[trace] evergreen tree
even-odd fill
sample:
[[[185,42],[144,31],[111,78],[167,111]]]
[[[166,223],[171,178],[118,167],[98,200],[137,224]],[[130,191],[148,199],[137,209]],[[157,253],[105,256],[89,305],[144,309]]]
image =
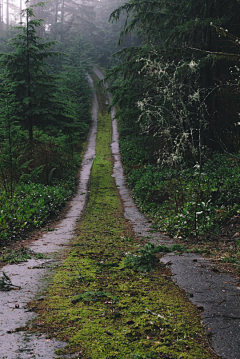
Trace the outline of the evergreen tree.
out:
[[[190,0],[182,0],[177,2],[160,0],[132,0],[121,6],[111,14],[111,21],[118,21],[121,15],[125,14],[126,20],[120,35],[119,44],[123,41],[124,37],[133,31],[145,39],[140,46],[124,49],[115,54],[123,62],[109,72],[109,76],[114,82],[112,89],[115,103],[119,104],[119,112],[124,122],[135,121],[138,125],[140,133],[149,133],[149,135],[159,136],[159,150],[162,150],[163,133],[170,135],[170,142],[176,146],[169,146],[169,140],[165,141],[166,148],[179,148],[179,141],[189,138],[189,133],[193,134],[192,142],[196,148],[207,146],[213,149],[227,148],[233,151],[232,138],[238,119],[239,108],[237,75],[231,69],[235,64],[236,56],[223,57],[223,52],[238,53],[238,41],[227,41],[227,36],[221,36],[215,29],[220,27],[227,29],[237,38],[240,33],[239,25],[240,3],[234,0],[227,1],[202,0],[197,3]],[[199,141],[199,130],[202,134]],[[126,128],[130,127],[127,123]]]
[[[18,105],[15,101],[13,93],[13,85],[9,83],[7,78],[3,79],[0,85],[0,136],[1,141],[0,152],[0,181],[3,185],[4,188],[7,195],[12,198],[14,191],[15,185],[19,178],[19,171],[21,159],[20,158],[21,136],[23,135],[20,130],[19,126],[17,122],[16,111]]]
[[[5,54],[1,54],[0,62],[5,72],[8,79],[14,86],[14,93],[16,101],[19,103],[16,114],[22,127],[28,130],[30,144],[33,140],[33,130],[34,126],[43,129],[49,128],[52,124],[59,128],[69,127],[73,121],[74,115],[74,109],[70,108],[64,101],[59,101],[57,92],[58,86],[57,78],[50,73],[47,68],[46,60],[50,57],[59,55],[59,53],[48,50],[55,43],[52,41],[45,42],[37,34],[36,30],[42,23],[42,19],[34,19],[34,15],[33,6],[29,6],[22,12],[26,19],[26,26],[18,28],[22,31],[14,37],[9,43],[15,48],[15,52]]]

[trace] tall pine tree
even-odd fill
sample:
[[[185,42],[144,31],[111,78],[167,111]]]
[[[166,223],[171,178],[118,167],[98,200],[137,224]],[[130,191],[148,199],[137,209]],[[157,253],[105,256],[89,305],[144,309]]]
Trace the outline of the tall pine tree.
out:
[[[58,56],[60,53],[50,51],[50,47],[56,42],[52,41],[45,42],[37,34],[37,28],[40,27],[43,20],[39,19],[34,19],[34,13],[33,8],[36,6],[29,6],[22,12],[26,19],[26,25],[19,27],[20,31],[9,43],[15,48],[15,51],[7,54],[1,54],[0,61],[5,73],[5,77],[14,85],[14,91],[15,99],[19,104],[16,115],[19,119],[19,123],[23,128],[28,130],[30,144],[33,140],[33,132],[34,126],[42,129],[46,129],[53,125],[60,128],[69,127],[73,121],[75,113],[63,100],[59,101],[57,92],[58,86],[57,78],[48,71],[47,59],[52,56]],[[37,6],[43,6],[40,2]]]

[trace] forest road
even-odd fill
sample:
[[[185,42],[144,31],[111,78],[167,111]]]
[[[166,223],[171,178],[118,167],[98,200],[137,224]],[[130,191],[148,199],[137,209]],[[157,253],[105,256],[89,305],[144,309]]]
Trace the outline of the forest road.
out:
[[[95,155],[98,109],[97,94],[93,91],[92,114],[92,124],[88,138],[88,146],[82,162],[77,193],[70,202],[69,206],[70,208],[65,217],[57,226],[53,232],[48,232],[36,241],[32,243],[30,249],[37,253],[45,254],[48,259],[31,260],[17,265],[6,265],[0,272],[4,271],[11,279],[13,284],[21,287],[20,290],[0,291],[0,359],[33,359],[38,358],[44,359],[57,358],[54,350],[62,348],[67,344],[53,339],[48,339],[46,335],[38,334],[38,335],[25,332],[23,329],[27,323],[36,317],[35,313],[26,307],[27,303],[34,299],[41,300],[43,290],[46,288],[51,278],[54,274],[54,270],[59,264],[62,255],[69,245],[69,241],[73,238],[76,223],[80,218],[86,203],[88,191],[88,185],[92,166]],[[89,76],[89,81],[93,87],[92,79]]]
[[[212,341],[211,345],[215,353],[220,357],[224,359],[240,359],[240,286],[237,286],[237,279],[227,274],[215,272],[214,264],[209,260],[199,255],[191,254],[184,254],[178,255],[174,254],[166,254],[161,261],[165,263],[171,263],[171,269],[174,282],[181,288],[185,290],[191,302],[197,306],[201,312],[202,321],[211,337]],[[117,122],[114,109],[112,109],[113,130],[112,141],[112,152],[114,160],[114,176],[124,207],[124,215],[131,223],[136,236],[141,237],[147,237],[150,242],[156,244],[163,244],[170,245],[174,244],[174,240],[158,232],[152,234],[150,222],[140,213],[131,196],[131,193],[127,186],[122,166],[119,148]],[[102,81],[104,78],[103,73],[95,68],[94,72]],[[108,92],[109,101],[111,104],[111,94]]]
[[[21,286],[21,289],[8,292],[0,292],[0,359],[57,358],[54,354],[55,349],[63,347],[65,343],[48,339],[44,334],[35,335],[22,331],[21,327],[25,326],[26,322],[34,318],[35,314],[25,307],[28,302],[37,297],[41,300],[41,293],[49,281],[49,277],[53,276],[55,267],[59,265],[59,261],[64,250],[73,236],[76,224],[84,208],[86,201],[91,168],[95,153],[98,108],[96,96],[94,93],[92,114],[93,118],[93,125],[90,133],[88,148],[83,161],[78,191],[71,203],[71,208],[66,217],[58,226],[54,232],[47,233],[32,245],[31,249],[39,253],[47,254],[51,258],[38,260],[33,259],[20,265],[8,265],[3,268],[4,272],[12,278],[13,284]],[[189,299],[202,310],[202,317],[207,329],[212,336],[212,348],[222,359],[240,359],[240,321],[239,304],[240,288],[236,286],[236,280],[229,275],[215,272],[213,264],[199,255],[187,254],[179,255],[167,254],[161,260],[166,263],[170,261],[174,281],[189,294]],[[112,109],[113,127],[112,150],[114,161],[114,177],[121,196],[125,212],[125,216],[132,224],[137,237],[147,237],[153,244],[173,244],[173,240],[159,233],[151,233],[149,221],[140,213],[133,200],[125,181],[119,152],[117,123],[114,117],[115,113]],[[104,75],[95,68],[95,73],[102,80]],[[112,95],[108,94],[110,100]]]

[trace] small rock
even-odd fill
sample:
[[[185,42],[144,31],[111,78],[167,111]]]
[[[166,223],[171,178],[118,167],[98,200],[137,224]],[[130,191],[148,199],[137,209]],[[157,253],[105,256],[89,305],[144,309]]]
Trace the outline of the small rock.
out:
[[[17,302],[15,305],[15,308],[19,309],[17,308],[19,308],[19,304]]]

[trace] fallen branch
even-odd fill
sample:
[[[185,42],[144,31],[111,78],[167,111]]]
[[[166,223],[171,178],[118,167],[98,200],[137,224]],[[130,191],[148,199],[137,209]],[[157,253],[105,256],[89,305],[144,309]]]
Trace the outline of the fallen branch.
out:
[[[21,289],[21,287],[19,286],[15,286],[17,285],[12,284],[12,282],[9,276],[3,271],[2,273],[2,277],[0,279],[0,291],[7,291],[12,289],[15,288]]]

